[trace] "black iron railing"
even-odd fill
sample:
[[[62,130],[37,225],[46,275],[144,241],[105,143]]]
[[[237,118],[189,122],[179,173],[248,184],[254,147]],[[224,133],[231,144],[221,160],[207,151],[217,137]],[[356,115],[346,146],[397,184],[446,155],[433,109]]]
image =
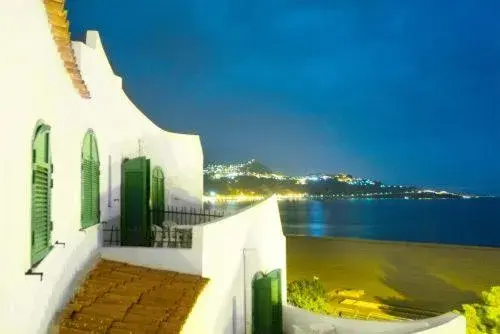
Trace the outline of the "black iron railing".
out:
[[[117,226],[112,226],[108,229],[103,229],[103,246],[106,247],[126,246],[155,247],[182,248],[192,248],[192,228],[184,226],[174,226],[167,226],[161,227],[157,226],[153,226],[149,235],[146,240],[142,240],[139,243],[127,242],[122,243],[121,238],[120,230]]]
[[[150,210],[150,218],[152,223],[151,232],[139,242],[122,242],[121,237],[120,228],[114,225],[109,228],[103,228],[103,246],[131,246],[154,247],[185,248],[192,248],[192,226],[209,222],[213,220],[224,216],[224,212],[216,210],[202,209],[190,209],[182,207],[167,206],[166,210]]]
[[[224,212],[218,210],[202,209],[187,208],[183,207],[177,207],[169,206],[164,210],[151,210],[151,215],[154,223],[158,222],[160,223],[155,225],[163,225],[164,222],[171,223],[175,223],[179,225],[194,225],[201,224],[209,222],[213,220],[224,216]]]

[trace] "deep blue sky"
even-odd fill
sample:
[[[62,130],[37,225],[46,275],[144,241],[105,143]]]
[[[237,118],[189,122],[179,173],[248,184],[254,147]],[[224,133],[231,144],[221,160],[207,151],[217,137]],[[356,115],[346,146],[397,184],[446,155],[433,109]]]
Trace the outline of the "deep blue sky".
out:
[[[137,1],[67,0],[73,36],[81,37],[84,30],[98,29],[115,71],[123,77],[126,92],[149,117],[165,129],[180,132],[195,132],[201,135],[206,161],[235,161],[255,158],[275,169],[290,174],[343,171],[392,183],[440,187],[455,190],[500,194],[500,0],[420,0],[416,1],[358,0],[163,0]]]

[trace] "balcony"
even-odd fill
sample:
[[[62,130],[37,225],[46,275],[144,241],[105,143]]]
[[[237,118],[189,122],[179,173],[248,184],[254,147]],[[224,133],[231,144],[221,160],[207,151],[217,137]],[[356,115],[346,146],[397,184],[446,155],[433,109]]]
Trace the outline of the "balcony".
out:
[[[123,234],[119,226],[114,225],[103,227],[103,247],[130,246],[180,248],[192,248],[193,240],[193,227],[197,225],[205,224],[220,218],[224,217],[224,212],[217,210],[195,209],[190,209],[183,207],[175,207],[171,206],[163,210],[150,210],[151,229],[147,234],[147,241],[139,245],[128,244],[126,241],[122,242]]]

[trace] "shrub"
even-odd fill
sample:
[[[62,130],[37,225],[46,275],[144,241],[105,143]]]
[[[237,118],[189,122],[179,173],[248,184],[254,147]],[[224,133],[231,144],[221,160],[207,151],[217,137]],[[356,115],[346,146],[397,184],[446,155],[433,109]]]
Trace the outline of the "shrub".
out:
[[[297,307],[313,312],[317,313],[330,314],[329,307],[328,307],[326,290],[321,282],[316,278],[312,280],[302,279],[304,280],[296,280],[289,283],[287,287],[288,303]]]
[[[462,311],[454,311],[461,313],[466,317],[467,325],[467,333],[470,334],[482,333],[495,334],[500,334],[500,286],[491,287],[490,291],[483,291],[481,297],[481,303],[467,304],[462,305]]]

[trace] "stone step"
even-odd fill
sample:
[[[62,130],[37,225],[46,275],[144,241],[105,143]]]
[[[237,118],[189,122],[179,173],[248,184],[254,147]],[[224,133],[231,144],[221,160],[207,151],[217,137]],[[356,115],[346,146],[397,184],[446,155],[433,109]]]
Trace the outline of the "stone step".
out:
[[[56,11],[57,10],[61,12],[65,11],[64,10],[64,3],[57,0],[43,0],[46,10]]]
[[[94,303],[89,306],[82,307],[84,308],[78,313],[85,314],[100,317],[107,317],[112,318],[115,320],[122,320],[127,312],[130,305],[120,305],[110,304],[98,303]]]
[[[162,321],[160,320],[156,320],[152,319],[149,315],[128,312],[123,320],[123,322],[129,323],[140,324],[155,324],[160,325],[158,324]],[[167,311],[167,313],[163,314],[161,314],[161,318],[165,318],[165,319],[169,316]]]
[[[157,334],[176,334],[180,333],[182,328],[183,324],[176,322],[167,322],[165,323],[161,323],[157,332]]]
[[[117,321],[112,324],[110,329],[119,329],[128,330],[132,332],[133,333],[143,333],[154,334],[157,332],[160,323],[144,324],[121,322]]]
[[[53,37],[69,43],[71,42],[71,35],[69,31],[65,31],[60,28],[59,28],[52,26],[51,27],[51,32]]]
[[[76,59],[73,52],[71,51],[63,50],[59,50],[60,55],[64,62],[71,62],[76,63]]]
[[[146,295],[146,294],[141,297],[139,301],[139,305],[153,306],[172,305],[177,305],[180,300],[181,300],[182,296],[183,295],[174,295],[167,297],[160,297],[153,295],[150,294]]]
[[[69,21],[63,17],[55,13],[48,13],[48,20],[51,25],[62,29],[69,29]]]
[[[109,326],[113,323],[114,319],[112,318],[101,316],[90,315],[81,313],[78,313],[73,316],[71,320],[83,322],[91,322]]]
[[[170,315],[170,309],[165,307],[148,305],[134,304],[128,311],[127,315],[141,317],[147,317],[153,321],[163,321],[167,319]]]
[[[68,327],[64,326],[59,326],[59,327],[56,331],[56,333],[61,334],[86,334],[93,333],[92,331],[88,330],[82,330]]]
[[[47,13],[49,20],[56,19],[67,19],[68,10],[63,10],[62,11],[54,12],[55,11],[49,12],[47,12]]]
[[[93,322],[82,321],[78,321],[70,319],[65,319],[60,322],[60,326],[63,327],[81,330],[85,330],[105,334],[106,332],[110,326],[110,324],[105,324]]]
[[[119,304],[126,304],[130,305],[138,302],[140,295],[124,295],[113,293],[107,293],[97,299],[96,302],[102,303]]]

